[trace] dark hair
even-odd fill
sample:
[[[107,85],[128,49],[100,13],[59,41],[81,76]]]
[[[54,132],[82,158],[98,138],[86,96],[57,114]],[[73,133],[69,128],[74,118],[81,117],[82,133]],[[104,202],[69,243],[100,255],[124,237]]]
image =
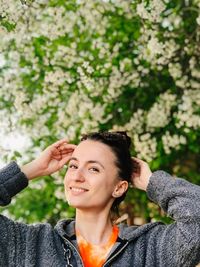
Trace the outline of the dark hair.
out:
[[[125,133],[127,132],[110,132],[106,131],[104,132],[95,132],[83,135],[81,139],[81,141],[87,140],[91,140],[98,141],[109,146],[114,154],[115,154],[116,160],[116,165],[118,169],[118,174],[121,179],[126,181],[129,182],[131,181],[131,177],[133,170],[133,161],[131,158],[130,150],[131,142],[131,138]],[[116,213],[119,214],[119,205],[124,199],[126,195],[126,191],[121,197],[115,199],[111,208],[111,212],[112,211]]]

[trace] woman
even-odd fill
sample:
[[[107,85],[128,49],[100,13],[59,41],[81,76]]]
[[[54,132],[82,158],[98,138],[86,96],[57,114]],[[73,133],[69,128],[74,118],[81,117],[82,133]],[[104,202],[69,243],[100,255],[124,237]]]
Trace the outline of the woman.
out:
[[[40,176],[48,175],[62,168],[64,164],[68,163],[68,169],[64,181],[67,202],[76,209],[76,220],[61,220],[54,229],[48,224],[27,225],[15,222],[3,216],[0,217],[0,266],[52,267],[63,266],[102,266],[125,267],[133,266],[142,267],[195,266],[200,260],[200,187],[179,178],[175,178],[162,171],[152,173],[147,164],[139,159],[132,159],[129,152],[130,138],[124,133],[117,132],[113,133],[106,132],[102,133],[94,133],[84,136],[78,146],[68,144],[64,139],[50,146],[36,159],[20,168],[15,162],[11,163],[0,172],[0,201],[1,205],[9,204],[12,197],[28,185],[28,181]],[[157,222],[144,225],[139,227],[122,225],[117,226],[112,223],[111,213],[116,211],[120,202],[124,199],[129,183],[140,189],[145,190],[149,198],[160,205],[175,221],[173,224],[167,225]]]

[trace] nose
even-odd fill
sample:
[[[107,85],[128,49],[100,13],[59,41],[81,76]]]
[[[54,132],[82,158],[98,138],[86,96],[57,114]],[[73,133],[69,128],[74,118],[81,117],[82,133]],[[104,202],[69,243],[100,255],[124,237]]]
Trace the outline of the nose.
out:
[[[69,176],[70,180],[72,180],[76,182],[80,182],[81,183],[85,181],[84,171],[80,168],[77,169],[73,171],[73,173],[71,172]]]

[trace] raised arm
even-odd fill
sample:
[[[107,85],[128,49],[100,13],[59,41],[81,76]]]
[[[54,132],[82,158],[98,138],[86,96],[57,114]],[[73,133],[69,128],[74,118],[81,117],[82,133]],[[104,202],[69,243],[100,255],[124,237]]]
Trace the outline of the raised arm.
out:
[[[36,159],[29,163],[21,167],[22,172],[26,175],[29,180],[39,177],[52,174],[62,168],[68,161],[70,157],[76,146],[76,145],[67,143],[66,139],[62,139],[46,148]]]
[[[159,231],[156,232],[154,239],[156,257],[159,264],[158,266],[168,266],[185,267],[196,266],[196,264],[200,262],[200,186],[195,185],[183,179],[174,177],[163,171],[157,171],[152,174],[148,166],[148,164],[143,161],[136,159],[139,165],[138,169],[133,176],[133,182],[135,186],[146,191],[149,198],[160,206],[167,214],[176,221],[173,224],[160,226]]]
[[[47,175],[51,174],[57,171],[63,167],[65,163],[67,163],[73,151],[76,146],[72,144],[68,144],[66,140],[62,139],[46,148],[36,159],[25,165],[20,168],[15,162],[12,162],[5,167],[0,171],[0,205],[4,206],[10,203],[12,197],[25,188],[28,184],[28,180]]]
[[[51,253],[55,253],[55,248],[49,242],[52,238],[53,233],[50,226],[46,224],[27,225],[22,223],[16,222],[0,214],[0,266],[37,266],[37,258],[34,253],[30,253],[30,251],[36,251],[33,249],[47,239],[45,246],[51,255]],[[28,185],[28,181],[35,178],[53,173],[63,167],[63,166],[69,159],[76,145],[69,144],[63,139],[48,147],[34,160],[20,168],[16,162],[12,162],[4,168],[0,170],[0,205],[4,206],[10,203],[13,196],[18,193]],[[41,264],[41,266],[45,266],[47,259],[44,252],[44,259],[45,264]],[[60,266],[60,263],[56,262],[54,266]],[[47,237],[44,239],[44,235]]]

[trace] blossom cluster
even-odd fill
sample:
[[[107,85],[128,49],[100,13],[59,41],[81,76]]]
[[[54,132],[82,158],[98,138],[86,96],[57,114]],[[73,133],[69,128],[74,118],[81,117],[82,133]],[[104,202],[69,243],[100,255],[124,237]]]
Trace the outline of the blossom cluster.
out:
[[[200,126],[200,68],[199,61],[200,15],[199,11],[200,5],[198,0],[193,1],[191,8],[187,3],[183,5],[166,0],[138,1],[124,0],[108,1],[77,0],[67,1],[40,0],[30,1],[27,5],[19,0],[0,0],[0,12],[1,16],[0,27],[0,105],[1,109],[0,118],[8,130],[13,131],[18,128],[23,128],[36,144],[43,147],[51,141],[66,136],[70,140],[76,142],[83,133],[105,129],[120,130],[126,130],[132,138],[133,144],[133,151],[135,155],[149,162],[154,161],[160,152],[165,157],[188,146],[198,138]],[[57,193],[58,198],[63,194],[59,189]]]
[[[154,148],[150,150],[148,156],[142,156],[147,160],[151,160],[156,157],[156,139],[155,133],[162,128],[167,128],[171,121],[175,121],[174,128],[182,129],[186,135],[190,128],[199,129],[198,100],[199,79],[200,75],[198,59],[198,50],[195,41],[191,53],[191,45],[185,37],[182,53],[180,43],[176,42],[176,29],[182,28],[181,19],[182,12],[176,14],[169,9],[167,1],[155,0],[148,3],[144,1],[132,5],[131,1],[117,1],[113,2],[105,1],[74,1],[72,7],[65,5],[64,0],[62,5],[54,5],[49,1],[34,1],[28,6],[24,5],[19,1],[7,1],[1,0],[1,16],[15,26],[13,31],[6,31],[2,23],[0,52],[1,60],[1,72],[0,76],[2,106],[6,107],[6,103],[10,101],[15,104],[8,109],[12,121],[12,114],[17,114],[19,122],[26,126],[33,138],[42,135],[46,136],[54,134],[57,138],[65,134],[73,141],[82,133],[99,129],[100,125],[110,125],[114,129],[120,128],[127,129],[135,141],[135,148],[141,156],[144,149],[138,145],[139,140],[148,140],[155,144]],[[111,108],[128,90],[132,96],[133,107],[132,114],[124,124],[116,124],[114,116],[115,110]],[[153,77],[159,93],[147,108],[141,105],[139,97],[133,98],[142,89],[148,95],[149,86],[154,86],[152,81]],[[113,23],[120,15],[127,24],[142,21],[137,36],[130,38],[130,27],[122,31]],[[151,73],[156,71],[161,80],[164,74],[168,72],[168,80],[165,84],[156,80]],[[187,70],[183,67],[182,60],[189,57]],[[196,36],[199,36],[198,16],[196,18]],[[174,86],[183,91],[178,95],[174,92]],[[123,117],[124,107],[118,107]],[[135,32],[133,27],[132,36]],[[147,134],[148,138],[143,138]]]

